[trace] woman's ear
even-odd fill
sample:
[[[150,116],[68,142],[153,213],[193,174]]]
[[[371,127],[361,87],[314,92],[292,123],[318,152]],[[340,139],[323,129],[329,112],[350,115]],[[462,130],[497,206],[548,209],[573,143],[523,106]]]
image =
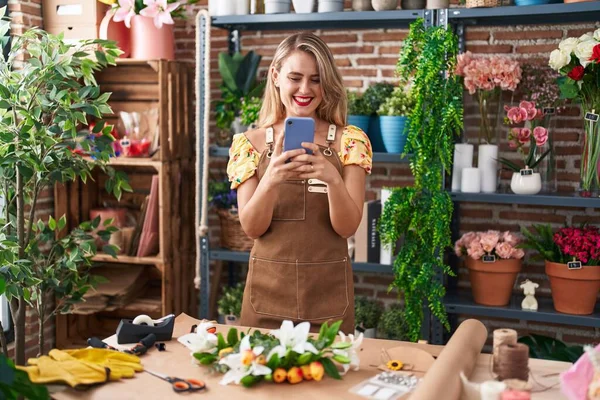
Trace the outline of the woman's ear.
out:
[[[279,72],[276,68],[272,67],[271,74],[273,81],[273,83],[275,87],[279,87],[278,78],[279,80]]]

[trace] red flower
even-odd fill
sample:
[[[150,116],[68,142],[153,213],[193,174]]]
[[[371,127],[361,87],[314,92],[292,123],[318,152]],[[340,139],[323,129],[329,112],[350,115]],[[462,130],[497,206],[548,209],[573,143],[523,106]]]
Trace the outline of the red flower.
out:
[[[593,49],[592,55],[590,59],[590,61],[595,61],[596,63],[600,63],[600,44],[597,44]]]
[[[567,75],[567,76],[576,81],[583,79],[584,73],[584,67],[582,66],[575,66]],[[599,45],[595,46],[594,50],[598,47],[598,46]]]

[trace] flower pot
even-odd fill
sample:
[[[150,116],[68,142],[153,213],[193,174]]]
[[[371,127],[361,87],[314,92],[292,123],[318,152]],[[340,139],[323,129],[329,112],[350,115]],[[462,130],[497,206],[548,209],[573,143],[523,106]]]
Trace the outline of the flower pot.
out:
[[[594,0],[564,0],[564,3],[576,3],[581,2],[596,1]]]
[[[328,12],[340,12],[344,10],[344,0],[319,0],[318,7],[318,11],[319,13]]]
[[[231,315],[225,315],[224,319],[225,325],[238,325],[239,320],[237,316],[233,315],[229,314]]]
[[[317,0],[293,0],[294,11],[297,13],[310,13],[313,11],[315,2]]]
[[[175,57],[174,51],[175,45],[173,25],[165,24],[159,29],[154,25],[153,19],[139,15],[135,15],[131,21],[131,58],[135,59],[150,60],[164,59],[172,61]]]
[[[114,13],[109,10],[103,18],[99,27],[99,39],[116,41],[117,45],[123,52],[119,57],[122,58],[126,58],[130,56],[131,50],[131,34],[130,29],[126,27],[124,22],[115,22],[113,19]]]
[[[415,9],[424,9],[426,5],[426,0],[401,0],[401,8],[410,10]]]
[[[352,0],[352,9],[355,11],[373,11],[372,3],[371,0]]]
[[[361,129],[366,133],[368,133],[370,119],[371,117],[370,116],[358,115],[349,115],[348,118],[348,123],[349,125],[353,125],[360,128]]]
[[[396,9],[398,5],[398,1],[396,0],[372,0],[372,6],[375,11],[395,10]]]
[[[490,263],[485,263],[481,260],[475,260],[470,257],[466,257],[466,265],[469,271],[469,277],[471,284],[471,288],[475,303],[490,306],[504,306],[509,303],[514,285],[517,275],[521,269],[522,259],[497,259],[497,261]]]
[[[363,333],[364,338],[376,338],[376,332],[377,334],[376,328],[367,328],[369,329],[365,329]],[[361,332],[357,330],[354,331],[354,336],[357,337],[358,337]]]
[[[250,5],[249,0],[235,0],[236,2],[236,14],[239,15],[246,15],[250,13]]]
[[[265,14],[288,13],[290,12],[291,0],[265,0]]]
[[[368,136],[371,142],[373,152],[386,152],[385,147],[383,143],[381,132],[381,125],[379,116],[371,116],[370,118],[368,130]]]
[[[398,154],[403,153],[407,138],[407,131],[405,130],[408,118],[404,116],[380,116],[381,130],[382,139],[386,150],[389,153],[393,153]]]
[[[237,13],[237,5],[236,0],[221,0],[218,2],[217,9],[217,15],[219,16],[232,15],[236,15]]]
[[[466,0],[466,6],[467,8],[486,7],[495,7],[499,5],[499,1],[497,0]]]
[[[542,187],[542,184],[540,174],[536,172],[531,175],[527,175],[523,176],[518,172],[513,172],[510,185],[512,191],[516,194],[529,195],[533,195],[539,193]]]
[[[426,3],[426,8],[429,9],[445,9],[449,7],[449,0],[427,0]]]
[[[598,293],[600,290],[600,266],[584,266],[580,269],[568,269],[567,265],[563,264],[545,261],[545,271],[549,278],[551,287],[551,291],[555,310],[562,313],[581,315],[593,314]]]
[[[498,145],[483,144],[478,147],[478,168],[480,169],[481,177],[481,191],[485,193],[495,193],[497,188],[498,172],[497,164],[498,154]]]

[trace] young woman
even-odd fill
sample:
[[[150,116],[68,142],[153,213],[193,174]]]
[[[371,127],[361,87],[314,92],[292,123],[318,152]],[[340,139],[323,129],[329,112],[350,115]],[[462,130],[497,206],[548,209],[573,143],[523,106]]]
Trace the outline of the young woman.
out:
[[[283,320],[310,321],[313,329],[318,330],[322,322],[343,320],[341,330],[350,334],[354,329],[354,299],[353,274],[348,255],[347,238],[354,234],[360,222],[365,194],[365,180],[371,169],[372,151],[368,138],[358,127],[346,126],[347,100],[342,79],[329,48],[319,37],[309,33],[299,33],[286,38],[278,47],[268,72],[263,104],[258,121],[258,129],[234,136],[227,171],[233,188],[237,188],[240,220],[245,233],[256,240],[251,255],[241,315],[241,325],[277,329]],[[315,143],[302,143],[304,148],[282,152],[285,117],[309,117],[315,120]]]

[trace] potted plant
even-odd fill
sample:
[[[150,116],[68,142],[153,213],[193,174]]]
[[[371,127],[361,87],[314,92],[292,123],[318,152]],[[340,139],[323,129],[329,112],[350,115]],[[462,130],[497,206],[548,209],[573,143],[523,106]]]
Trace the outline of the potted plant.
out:
[[[492,193],[497,190],[498,170],[497,166],[499,133],[497,122],[501,114],[500,108],[502,92],[506,90],[514,91],[521,80],[522,72],[518,62],[507,57],[497,56],[481,56],[475,57],[469,51],[459,55],[455,73],[464,78],[463,82],[470,95],[476,95],[480,115],[478,161],[478,167],[481,173],[481,191],[485,193]]]
[[[584,315],[593,313],[600,285],[600,232],[596,226],[568,227],[561,228],[555,233],[550,225],[533,225],[535,234],[522,226],[521,230],[526,239],[523,247],[538,251],[538,257],[545,260],[545,272],[549,277],[554,307],[557,311],[569,314]]]
[[[521,269],[521,265],[524,251],[516,246],[521,242],[520,238],[508,231],[502,232],[490,230],[486,232],[467,232],[455,244],[455,255],[467,257],[465,263],[468,269],[474,301],[479,304],[490,306],[503,306],[509,303],[516,278]]]
[[[248,98],[243,98],[242,100],[240,112],[240,121],[243,126],[246,126],[250,129],[255,129],[259,116],[260,111],[262,106],[262,99],[257,97],[252,97]]]
[[[499,161],[505,166],[513,172],[511,182],[511,188],[514,193],[531,195],[536,194],[542,189],[542,183],[541,176],[539,172],[534,171],[538,164],[548,156],[552,150],[551,148],[544,150],[544,146],[548,140],[548,130],[543,126],[544,118],[544,113],[542,109],[536,107],[536,103],[529,101],[521,101],[519,105],[515,107],[504,106],[507,114],[505,120],[507,124],[512,126],[524,124],[522,128],[515,127],[510,129],[508,137],[509,147],[516,150],[522,157],[523,165],[519,165],[505,158],[500,158]],[[525,145],[529,145],[526,153],[525,149]]]
[[[365,99],[361,94],[354,92],[348,91],[347,95],[348,97],[348,124],[356,126],[362,129],[366,133],[368,134],[369,125],[370,117],[370,109]]]
[[[450,223],[453,211],[452,201],[443,184],[444,171],[451,171],[454,139],[462,131],[462,88],[459,80],[452,72],[455,68],[458,43],[456,35],[442,26],[425,28],[421,18],[411,24],[409,33],[403,44],[396,69],[403,82],[413,81],[411,92],[416,105],[409,114],[410,121],[405,152],[416,155],[410,158],[410,167],[414,177],[414,184],[409,187],[391,189],[391,195],[385,203],[378,227],[383,244],[397,254],[393,263],[394,279],[391,285],[403,295],[408,338],[415,341],[420,337],[423,318],[423,304],[426,298],[431,313],[449,330],[449,324],[442,300],[446,290],[437,276],[453,273],[444,260],[444,249],[451,247]],[[396,249],[395,244],[403,237],[403,244]]]
[[[241,282],[234,286],[228,286],[223,288],[223,292],[218,301],[218,310],[220,322],[229,325],[236,325],[240,317],[241,313],[242,303],[245,284]]]
[[[398,6],[398,0],[372,0],[372,6],[375,11],[380,11],[395,10]]]
[[[373,11],[372,2],[371,0],[352,0],[352,10],[355,11]]]
[[[404,152],[407,136],[408,116],[414,107],[414,103],[410,95],[405,88],[398,86],[393,91],[390,96],[383,102],[378,110],[379,120],[380,118],[381,133],[384,145],[387,152],[400,154]]]
[[[291,4],[291,0],[264,0],[265,14],[286,13],[290,13]]]
[[[220,135],[217,139],[217,144],[221,146],[229,146],[232,134],[242,133],[248,128],[241,123],[240,113],[242,106],[242,99],[262,98],[264,83],[257,83],[257,71],[262,57],[254,52],[250,51],[244,55],[239,52],[231,55],[225,52],[219,53],[219,71],[223,81],[221,85],[222,98],[215,102],[216,120],[217,127],[221,130]]]
[[[318,0],[318,11],[319,13],[328,12],[340,12],[344,10],[344,0]]]
[[[404,341],[410,339],[410,330],[406,320],[405,309],[399,304],[392,304],[382,313],[377,329],[378,337],[383,339],[398,340]]]
[[[237,207],[237,191],[230,188],[230,182],[227,180],[216,180],[209,183],[208,201],[210,205],[216,208],[217,215],[219,216],[221,230],[220,235],[221,247],[236,251],[248,251],[253,247],[254,241],[246,235],[242,228],[239,218]]]
[[[294,11],[297,13],[311,13],[313,10],[316,3],[316,0],[293,0]]]
[[[370,338],[376,338],[376,329],[383,311],[383,306],[378,301],[364,297],[355,297],[355,316],[356,328],[355,337],[362,331],[365,337]]]
[[[73,302],[81,301],[83,295],[93,282],[89,274],[91,259],[97,252],[91,232],[99,225],[99,219],[91,223],[85,223],[59,239],[59,232],[65,230],[66,220],[64,216],[51,216],[45,221],[35,219],[41,192],[60,184],[80,179],[84,181],[92,177],[92,169],[100,166],[108,175],[106,189],[119,198],[123,190],[131,190],[125,175],[105,166],[113,154],[111,128],[98,121],[91,132],[79,134],[78,127],[87,124],[88,115],[98,118],[112,112],[108,105],[109,93],[101,94],[94,77],[95,72],[108,65],[113,65],[120,52],[113,43],[102,40],[88,40],[73,44],[66,44],[60,36],[51,35],[34,27],[14,39],[8,56],[0,65],[0,133],[0,173],[2,177],[0,189],[6,205],[0,216],[0,224],[3,228],[0,234],[0,276],[5,283],[5,293],[9,301],[15,330],[15,348],[16,364],[23,365],[25,361],[25,308],[30,305],[37,313],[39,324],[39,350],[43,353],[45,321],[57,312],[68,312]],[[75,151],[76,143],[92,156],[86,160]],[[4,18],[0,24],[0,36],[4,36],[8,29],[8,22]],[[108,239],[115,228],[107,228],[97,233]],[[56,297],[55,307],[51,308],[48,299],[53,292]],[[105,245],[104,252],[115,255],[116,248]],[[22,63],[22,68],[14,68],[15,63]],[[1,8],[0,17],[4,16],[5,8]],[[97,55],[92,60],[90,53]]]
[[[368,87],[363,94],[363,98],[366,103],[367,110],[364,112],[368,112],[371,117],[368,129],[368,133],[372,146],[373,152],[385,152],[385,147],[381,135],[380,119],[377,114],[377,112],[382,103],[390,96],[394,89],[395,85],[388,82],[378,82]]]

